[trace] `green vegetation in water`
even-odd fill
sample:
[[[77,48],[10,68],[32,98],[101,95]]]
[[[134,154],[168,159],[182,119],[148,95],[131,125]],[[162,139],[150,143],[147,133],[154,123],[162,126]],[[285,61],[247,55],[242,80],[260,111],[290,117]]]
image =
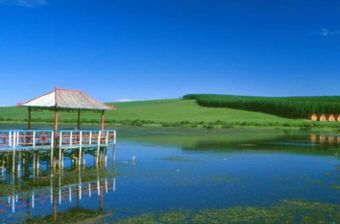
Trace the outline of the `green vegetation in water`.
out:
[[[88,219],[101,216],[104,215],[104,212],[100,210],[95,210],[80,208],[74,208],[64,212],[58,213],[56,215],[57,219],[57,223],[68,223],[70,224],[77,223],[80,221],[84,222]],[[34,219],[29,219],[25,222],[28,224],[42,224],[55,223],[54,217],[50,215],[48,216],[32,218]]]
[[[217,108],[203,107],[197,104],[195,100],[152,100],[146,101],[123,102],[115,103],[116,111],[106,111],[106,123],[109,125],[148,126],[169,127],[189,127],[210,129],[217,128],[229,128],[242,127],[263,128],[302,129],[325,129],[335,131],[339,131],[339,123],[335,122],[313,122],[303,119],[290,119],[264,113],[242,110],[226,108]],[[11,122],[12,124],[16,122],[27,122],[27,108],[17,107],[0,107],[0,122]],[[54,119],[54,114],[50,111],[36,111],[32,113],[33,127],[41,127],[41,123],[52,123]],[[83,124],[94,124],[99,126],[100,120],[100,113],[86,111],[81,113],[81,120]],[[73,112],[60,112],[60,121],[64,124],[76,123],[77,119],[77,113]],[[26,128],[26,125],[21,126]]]
[[[290,118],[306,118],[313,113],[321,114],[323,113],[338,114],[340,110],[340,96],[327,96],[305,97],[263,97],[241,96],[228,95],[210,94],[190,94],[183,97],[185,99],[196,100],[199,105],[209,107],[221,107],[237,109],[260,112],[277,115],[278,116]]]
[[[211,223],[218,224],[287,224],[323,224],[340,223],[340,205],[334,204],[312,202],[300,201],[283,201],[271,207],[237,207],[221,209],[208,209],[197,211],[182,210],[163,213],[149,213],[134,217],[128,218],[114,223],[121,224],[135,224],[139,223],[150,224],[183,224],[187,223],[198,224],[207,224]]]
[[[185,162],[192,162],[194,161],[190,159],[183,156],[179,156],[175,155],[177,156],[169,156],[158,158],[161,160],[170,161]]]
[[[237,178],[232,176],[224,175],[216,175],[214,176],[209,176],[206,181],[206,182],[210,184],[213,183],[235,183],[241,181]]]

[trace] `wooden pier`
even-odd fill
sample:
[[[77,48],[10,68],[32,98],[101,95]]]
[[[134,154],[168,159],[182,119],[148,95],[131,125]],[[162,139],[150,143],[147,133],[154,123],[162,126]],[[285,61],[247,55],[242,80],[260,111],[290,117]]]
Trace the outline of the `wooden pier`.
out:
[[[55,134],[53,130],[0,130],[0,152],[2,151],[23,150],[40,149],[40,148],[47,149],[47,148],[52,149],[56,147],[61,148],[73,148],[84,147],[105,146],[116,143],[116,130],[60,130],[57,134],[58,138],[54,139]]]
[[[100,152],[101,148],[106,148],[109,146],[116,144],[116,130],[61,130],[56,133],[52,130],[0,130],[0,153],[4,152],[11,153],[13,162],[11,163],[15,164],[16,156],[20,156],[20,152],[30,151],[35,153],[32,160],[39,160],[41,154],[46,152],[50,154],[50,160],[52,168],[58,165],[61,169],[64,165],[64,153],[68,152],[73,155],[72,159],[76,160],[79,166],[85,163],[84,156],[85,150],[90,148],[94,153],[95,159],[97,164],[103,159]]]
[[[51,215],[54,221],[58,221],[58,208],[67,200],[72,207],[72,200],[77,200],[77,207],[84,196],[90,197],[96,193],[99,197],[99,211],[103,211],[104,192],[115,191],[115,174],[109,175],[115,168],[107,169],[108,153],[112,148],[113,166],[115,158],[116,130],[105,130],[105,111],[114,110],[114,107],[97,101],[78,90],[70,90],[55,88],[54,90],[17,106],[28,107],[27,130],[0,130],[0,182],[1,187],[0,200],[0,214],[10,207],[13,215],[18,210],[22,211],[22,207],[25,206],[27,216],[25,220],[30,220],[30,211],[38,205],[47,206],[45,198],[49,197],[52,208]],[[54,128],[49,130],[32,130],[32,112],[39,112],[43,110],[54,111]],[[92,111],[100,114],[100,130],[81,130],[81,111]],[[65,130],[59,129],[59,115],[60,111],[69,112],[77,112],[77,125],[75,130]],[[17,218],[21,219],[22,214],[18,214]],[[50,222],[48,215],[45,218]],[[7,223],[6,216],[4,219]]]

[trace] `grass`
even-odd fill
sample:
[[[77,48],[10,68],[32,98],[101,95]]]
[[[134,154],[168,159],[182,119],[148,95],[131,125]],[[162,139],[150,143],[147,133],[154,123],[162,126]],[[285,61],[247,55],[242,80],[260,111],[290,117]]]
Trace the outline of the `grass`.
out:
[[[179,100],[171,99],[169,100],[162,100],[140,101],[115,103],[117,111],[108,111],[106,114],[106,123],[114,125],[153,126],[167,126],[192,127],[215,128],[246,127],[269,127],[292,128],[311,128],[330,129],[335,130],[339,128],[339,123],[333,122],[322,123],[320,122],[313,122],[302,119],[290,119],[264,113],[225,108],[212,108],[199,106],[194,100]],[[27,109],[15,107],[0,107],[0,122],[27,122]],[[45,111],[37,111],[32,114],[33,123],[39,122],[46,123],[53,122],[54,117],[53,112]],[[83,112],[81,118],[83,123],[95,124],[98,125],[100,121],[100,114],[93,112]],[[60,117],[62,123],[75,123],[77,118],[76,113],[70,112],[61,112]]]

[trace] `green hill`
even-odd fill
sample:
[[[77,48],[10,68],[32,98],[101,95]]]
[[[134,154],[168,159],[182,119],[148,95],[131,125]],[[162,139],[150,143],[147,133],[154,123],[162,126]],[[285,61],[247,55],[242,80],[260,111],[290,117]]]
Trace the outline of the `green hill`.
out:
[[[294,119],[283,118],[269,114],[226,108],[212,108],[199,106],[195,100],[176,100],[161,100],[139,101],[114,103],[117,109],[106,113],[106,122],[115,125],[131,125],[140,126],[144,125],[165,126],[176,126],[199,127],[211,128],[214,127],[240,127],[244,126],[265,127],[326,127],[337,128],[340,123],[332,122],[323,123],[310,121],[299,119]],[[27,118],[27,109],[15,107],[2,107],[0,110],[0,121],[7,122],[24,122]],[[53,122],[53,112],[45,111],[35,111],[32,116],[33,122]],[[89,123],[98,124],[100,119],[100,114],[92,112],[83,112],[81,118],[83,123]],[[76,123],[77,113],[63,112],[60,115],[61,122],[68,123]]]

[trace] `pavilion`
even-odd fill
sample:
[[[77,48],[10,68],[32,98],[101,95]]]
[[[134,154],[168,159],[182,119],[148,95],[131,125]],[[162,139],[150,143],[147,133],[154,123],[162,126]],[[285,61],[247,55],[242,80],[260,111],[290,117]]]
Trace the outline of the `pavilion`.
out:
[[[88,96],[81,91],[77,90],[71,90],[56,88],[54,90],[41,96],[35,98],[25,103],[18,105],[28,108],[28,124],[27,128],[30,130],[32,126],[32,110],[47,110],[54,111],[54,133],[57,135],[59,127],[59,111],[78,111],[77,128],[79,131],[80,127],[80,117],[81,111],[92,111],[101,113],[101,130],[105,130],[105,111],[114,109],[114,107],[109,106],[102,103]]]

